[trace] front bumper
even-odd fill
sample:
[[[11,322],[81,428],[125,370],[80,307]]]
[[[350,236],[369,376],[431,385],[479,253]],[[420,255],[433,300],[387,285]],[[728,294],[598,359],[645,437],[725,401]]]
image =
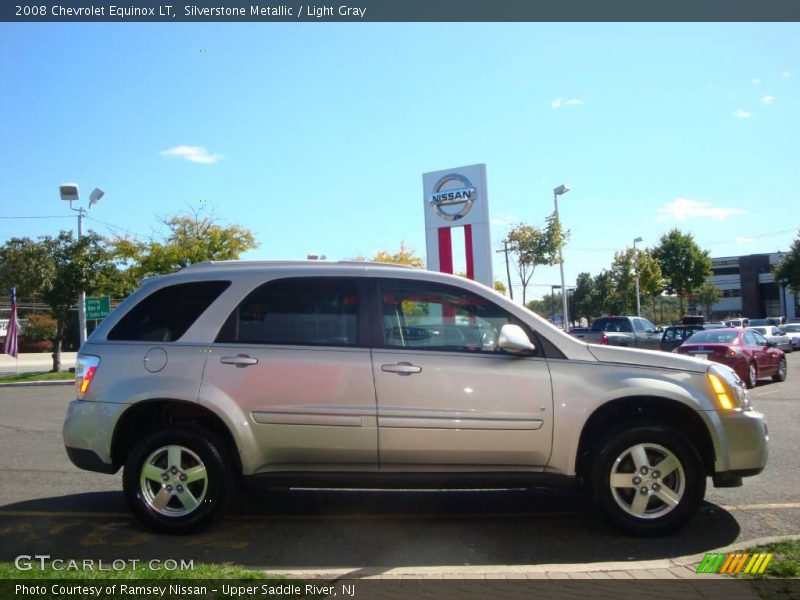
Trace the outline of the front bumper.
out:
[[[67,454],[75,466],[85,470],[107,473],[115,473],[120,465],[114,465],[111,455],[113,436],[118,419],[130,405],[78,400],[74,400],[69,405],[62,432]]]
[[[722,454],[717,457],[713,483],[718,487],[732,487],[738,479],[759,474],[765,468],[768,458],[768,429],[764,415],[754,410],[736,410],[727,412],[718,412],[719,450]]]

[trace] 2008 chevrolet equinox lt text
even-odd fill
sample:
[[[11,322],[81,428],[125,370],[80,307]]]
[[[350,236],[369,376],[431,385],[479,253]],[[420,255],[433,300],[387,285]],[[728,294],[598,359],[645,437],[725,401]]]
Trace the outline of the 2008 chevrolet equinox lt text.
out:
[[[275,486],[414,488],[513,488],[568,483],[587,487],[607,518],[627,533],[660,534],[680,528],[695,514],[704,496],[708,476],[717,487],[734,487],[763,470],[768,456],[766,419],[751,407],[746,388],[727,366],[685,356],[582,343],[481,284],[441,273],[372,263],[248,262],[197,263],[174,274],[149,279],[102,323],[80,349],[76,370],[77,398],[70,405],[62,433],[69,458],[80,468],[112,474],[124,466],[123,487],[130,508],[146,526],[162,532],[197,531],[226,507],[240,479],[258,478]]]

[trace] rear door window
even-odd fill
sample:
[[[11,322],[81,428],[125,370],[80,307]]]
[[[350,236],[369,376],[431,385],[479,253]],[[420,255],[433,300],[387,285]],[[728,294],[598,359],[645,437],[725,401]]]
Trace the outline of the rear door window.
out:
[[[135,305],[111,330],[106,339],[116,341],[148,341],[171,342],[180,339],[200,316],[222,293],[230,285],[230,281],[201,281],[172,285],[158,289]]]
[[[231,314],[218,334],[216,342],[221,343],[324,346],[358,346],[358,296],[358,282],[355,278],[301,278],[285,279],[268,282],[258,287],[247,296]]]

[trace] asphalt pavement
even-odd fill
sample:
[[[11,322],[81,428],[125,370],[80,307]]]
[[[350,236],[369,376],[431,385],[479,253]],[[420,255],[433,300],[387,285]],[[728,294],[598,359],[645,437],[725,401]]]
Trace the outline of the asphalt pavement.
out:
[[[514,490],[423,492],[373,492],[306,490],[241,492],[229,514],[204,534],[180,537],[156,535],[145,530],[129,515],[121,493],[121,476],[83,472],[71,465],[64,452],[60,431],[72,386],[0,388],[0,560],[12,560],[19,554],[45,553],[54,556],[111,560],[121,558],[165,558],[234,563],[304,578],[381,577],[437,577],[452,578],[515,577],[615,578],[620,577],[690,577],[703,553],[768,537],[800,534],[800,487],[796,485],[800,462],[796,442],[800,436],[800,352],[789,356],[789,373],[786,383],[762,382],[752,393],[754,407],[767,415],[770,431],[770,461],[762,475],[746,479],[743,488],[710,490],[698,516],[679,533],[659,538],[631,538],[609,527],[584,497],[566,490]]]

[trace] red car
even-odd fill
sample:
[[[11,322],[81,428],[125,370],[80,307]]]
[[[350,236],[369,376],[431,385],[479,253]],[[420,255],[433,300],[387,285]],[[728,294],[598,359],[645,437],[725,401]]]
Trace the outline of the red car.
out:
[[[759,378],[770,376],[777,382],[785,381],[787,372],[786,359],[783,351],[776,348],[774,343],[768,341],[756,331],[742,329],[727,328],[698,331],[672,352],[687,354],[728,365],[733,369],[745,383],[748,388],[753,388]]]

